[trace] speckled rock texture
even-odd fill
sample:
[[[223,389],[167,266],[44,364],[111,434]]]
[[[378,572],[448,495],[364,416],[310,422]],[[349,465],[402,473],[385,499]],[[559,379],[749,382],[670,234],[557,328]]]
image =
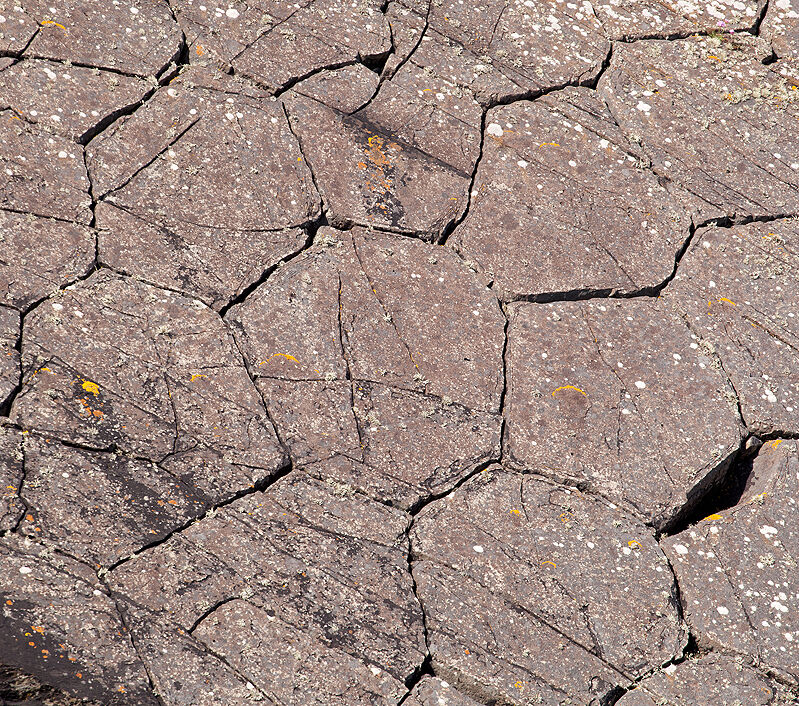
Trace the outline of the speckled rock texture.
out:
[[[799,301],[799,7],[794,0],[223,0],[0,0],[0,706],[799,706],[799,329],[795,323]]]

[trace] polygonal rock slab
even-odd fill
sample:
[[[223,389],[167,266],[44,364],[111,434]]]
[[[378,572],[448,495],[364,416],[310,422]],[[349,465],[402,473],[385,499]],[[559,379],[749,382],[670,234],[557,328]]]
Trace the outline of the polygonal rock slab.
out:
[[[68,61],[102,69],[110,69],[140,76],[149,76],[161,72],[179,54],[182,42],[180,30],[173,18],[167,0],[121,0],[110,3],[81,3],[68,0],[22,0],[18,9],[8,2],[2,4],[11,5],[4,12],[8,21],[0,25],[0,32],[8,25],[16,25],[12,38],[11,49],[18,52],[25,48],[25,55],[45,59]]]
[[[727,656],[710,653],[704,657],[668,667],[643,682],[617,702],[618,706],[657,706],[662,703],[671,706],[696,706],[700,704],[712,704],[716,706],[780,706],[789,702],[783,699],[783,688],[743,665],[739,661]]]
[[[8,306],[23,310],[85,274],[93,266],[95,253],[95,232],[88,227],[74,223],[4,211],[0,211],[0,247],[3,253],[0,257],[0,300]]]
[[[12,410],[12,417],[27,429],[97,448],[116,448],[160,463],[171,473],[217,501],[270,476],[284,461],[259,396],[247,375],[234,342],[221,320],[201,303],[102,271],[33,311],[27,319],[22,354],[25,382]]]
[[[85,451],[29,435],[25,444],[25,479],[20,493],[26,504],[26,513],[19,532],[44,540],[91,564],[108,566],[117,560],[161,539],[174,529],[208,509],[213,502],[202,491],[152,463],[105,452]]]
[[[362,60],[377,59],[391,50],[390,30],[377,0],[350,2],[346,0],[313,0],[296,5],[269,0],[256,5],[239,1],[228,2],[226,6],[204,5],[192,0],[180,0],[172,5],[189,43],[189,57],[192,62],[218,61],[233,67],[237,73],[253,78],[261,85],[273,91],[283,88],[299,79],[324,68]]]
[[[693,3],[670,0],[659,2],[651,0],[605,0],[591,3],[608,37],[613,40],[632,40],[644,38],[667,39],[674,35],[685,35],[697,32],[714,32],[719,34],[752,29],[755,25],[760,12],[760,3],[756,0],[711,0],[705,3]]]
[[[0,607],[0,663],[16,667],[76,696],[95,699],[112,706],[131,704],[155,706],[158,702],[150,690],[147,676],[113,602],[90,569],[84,565],[41,545],[9,535],[0,542],[0,594],[4,598]]]
[[[774,53],[778,58],[787,59],[799,59],[799,2],[795,0],[778,0],[770,3],[761,27],[761,35],[769,40]]]
[[[428,506],[417,517],[411,533],[413,575],[425,614],[434,672],[464,692],[478,695],[481,703],[493,700],[511,704],[527,704],[598,703],[611,691],[682,653],[685,637],[674,601],[675,583],[664,558],[649,530],[606,504],[533,476],[506,472],[496,467],[477,475],[443,501]]]
[[[799,592],[796,585],[797,561],[799,554],[799,454],[796,441],[779,439],[763,445],[754,461],[746,489],[738,504],[730,510],[708,516],[702,522],[667,540],[663,545],[672,562],[680,587],[686,618],[700,644],[716,645],[725,650],[747,655],[761,666],[777,673],[796,684],[799,680]]]
[[[381,499],[407,508],[430,493],[439,493],[480,463],[498,456],[499,406],[502,387],[501,362],[504,320],[495,301],[454,254],[416,240],[357,229],[347,232],[321,230],[318,245],[278,270],[243,303],[231,310],[230,321],[281,435],[298,465],[317,464],[313,472],[345,482]]]
[[[791,90],[784,79],[762,63],[756,39],[742,33],[719,38],[695,36],[681,41],[656,41],[620,44],[598,87],[624,133],[639,140],[659,177],[676,182],[693,196],[690,202],[698,221],[727,216],[757,216],[799,213],[799,109],[799,91]]]
[[[8,308],[0,306],[0,410],[7,413],[4,409],[6,402],[16,389],[20,379],[20,367],[19,352],[16,347],[20,332],[20,317],[18,312]]]
[[[659,528],[670,524],[680,513],[701,499],[708,487],[720,479],[740,445],[742,432],[732,392],[712,358],[702,352],[679,317],[657,301],[645,299],[510,305],[506,411],[506,451],[513,464],[591,488],[638,513]]]
[[[288,100],[292,95],[297,94],[317,101],[336,111],[348,114],[355,112],[373,97],[378,87],[379,79],[378,75],[361,64],[356,64],[333,70],[322,71],[297,84],[286,96],[283,100]]]
[[[22,444],[22,436],[16,429],[0,426],[0,531],[14,529],[25,507],[19,497],[19,489],[24,474]]]
[[[569,88],[531,102],[519,102],[487,113],[485,141],[468,215],[448,242],[492,282],[501,297],[511,298],[523,295],[581,291],[630,292],[657,285],[673,273],[675,257],[688,236],[688,216],[642,161],[643,156],[623,135],[594,91]]]
[[[793,220],[781,220],[770,223],[757,223],[729,228],[710,228],[698,231],[691,249],[682,262],[674,282],[666,291],[667,297],[708,349],[718,355],[737,392],[744,419],[750,429],[761,434],[771,434],[777,431],[796,432],[799,428],[799,322],[795,309],[799,300],[796,283],[799,272],[799,229]]]
[[[101,261],[157,284],[197,296],[209,305],[219,309],[281,259],[299,249],[307,239],[302,228],[319,214],[319,198],[281,106],[276,101],[237,92],[240,84],[220,74],[200,70],[190,72],[159,91],[143,108],[102,135],[87,148],[87,160],[97,194],[108,194],[96,210]]]
[[[406,690],[403,682],[423,659],[424,643],[421,614],[407,568],[407,515],[356,495],[343,494],[330,485],[295,472],[262,493],[248,496],[174,535],[168,541],[120,565],[110,573],[111,583],[141,620],[152,613],[175,622],[278,703],[366,703],[365,693],[381,694],[387,703],[396,703]]]
[[[137,104],[153,86],[139,78],[85,68],[51,61],[23,60],[0,72],[0,92],[4,106],[23,119],[55,133],[83,143],[97,128],[107,124]]]
[[[0,138],[4,148],[0,156],[0,209],[28,213],[38,216],[56,218],[87,224],[91,221],[89,186],[80,146],[64,138],[41,132],[15,115],[12,111],[0,109]]]
[[[410,706],[479,706],[479,702],[473,700],[467,696],[458,692],[445,681],[436,677],[424,677],[414,688],[409,698],[404,703]]]

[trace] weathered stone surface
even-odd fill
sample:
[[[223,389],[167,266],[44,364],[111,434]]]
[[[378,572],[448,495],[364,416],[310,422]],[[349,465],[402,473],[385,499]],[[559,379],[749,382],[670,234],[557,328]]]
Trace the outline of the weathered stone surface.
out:
[[[0,662],[20,669],[77,696],[95,699],[113,706],[127,704],[155,705],[159,702],[151,693],[147,677],[114,604],[93,573],[84,565],[29,541],[7,535],[0,544],[0,594],[3,598],[0,615]]]
[[[0,305],[0,410],[4,410],[4,405],[18,385],[20,374],[20,366],[19,353],[16,347],[20,332],[20,318],[18,312]]]
[[[327,484],[295,472],[260,494],[251,495],[194,524],[161,545],[125,563],[110,573],[110,582],[139,615],[148,610],[169,618],[197,638],[277,703],[374,703],[365,699],[369,691],[383,696],[381,703],[395,703],[406,692],[403,682],[422,660],[424,648],[421,612],[415,599],[407,566],[407,515],[358,496],[342,494]]]
[[[201,70],[190,72],[163,89],[139,111],[101,135],[87,149],[87,161],[95,186],[95,194],[108,194],[96,210],[101,261],[153,283],[195,295],[214,308],[222,307],[282,258],[300,249],[307,238],[302,228],[319,214],[319,198],[281,106],[275,101],[236,92],[239,84],[222,75]]]
[[[24,60],[0,71],[0,93],[3,106],[24,120],[54,133],[82,142],[94,129],[135,106],[153,86],[141,79],[106,71],[99,71],[54,61]]]
[[[626,139],[595,92],[585,89],[565,89],[532,102],[519,102],[487,113],[485,143],[467,217],[448,242],[489,281],[493,281],[500,297],[588,290],[630,292],[657,285],[672,274],[676,254],[687,238],[690,222],[685,211],[647,168],[641,151]]]
[[[797,122],[799,92],[790,89],[785,80],[762,63],[756,39],[740,33],[722,38],[696,36],[686,40],[641,42],[618,45],[609,68],[600,81],[599,90],[625,134],[639,140],[657,174],[682,186],[694,196],[693,205],[698,221],[727,216],[790,214],[799,212],[799,133]]]
[[[704,353],[676,314],[657,301],[645,299],[567,303],[510,305],[506,411],[506,452],[510,462],[574,484],[583,484],[636,512],[660,528],[672,521],[686,505],[691,506],[719,479],[740,447],[742,432],[732,391],[710,357]]]
[[[274,0],[252,4],[237,1],[229,3],[227,8],[212,5],[206,6],[195,0],[180,0],[174,4],[177,17],[187,36],[190,60],[195,63],[213,60],[232,66],[237,73],[253,78],[267,89],[274,91],[284,88],[298,79],[325,68],[361,60],[375,59],[387,54],[391,47],[390,29],[377,0],[350,3],[346,0],[312,0],[297,4],[282,3]]]
[[[321,230],[318,245],[281,268],[228,317],[282,437],[298,465],[318,464],[313,472],[348,483],[381,500],[408,507],[429,494],[444,491],[478,464],[498,456],[503,334],[504,321],[496,303],[453,253],[412,239],[357,229],[347,232]]]
[[[64,138],[40,132],[8,110],[0,110],[0,137],[3,147],[0,157],[0,209],[34,214],[38,216],[58,218],[88,224],[91,220],[89,188],[81,147]]]
[[[632,40],[644,38],[654,38],[667,39],[676,35],[686,35],[698,32],[727,33],[754,28],[759,15],[761,3],[756,0],[741,2],[737,0],[710,0],[704,3],[686,2],[679,0],[668,0],[661,2],[650,0],[603,0],[591,4],[607,35],[614,40]]]
[[[56,441],[29,436],[25,440],[25,480],[20,493],[26,504],[26,513],[20,528],[21,532],[50,543],[89,563],[106,566],[163,537],[210,507],[212,501],[201,490],[152,463],[105,452],[86,451],[65,446]]]
[[[355,112],[373,97],[378,87],[379,79],[378,75],[361,64],[356,64],[333,70],[322,71],[297,84],[286,96],[285,100],[289,100],[295,94],[317,101],[336,111],[346,114]]]
[[[2,20],[0,24],[0,51],[13,55],[19,54],[26,46],[34,36],[39,28],[37,21],[21,4],[11,0],[0,0],[0,16]]]
[[[95,250],[95,232],[87,227],[79,224],[0,210],[0,247],[2,251],[0,258],[0,298],[5,305],[23,310],[88,272],[94,262]]]
[[[458,692],[445,681],[436,677],[424,677],[414,689],[411,695],[404,703],[408,706],[478,706],[479,702],[473,700],[467,696]]]
[[[795,581],[799,551],[799,509],[797,505],[799,486],[799,455],[796,441],[778,439],[763,445],[754,461],[751,474],[739,503],[729,510],[714,514],[664,543],[664,549],[670,557],[680,584],[685,616],[700,644],[711,645],[751,657],[756,663],[781,675],[795,684],[799,683],[799,596]]]
[[[99,702],[76,698],[59,689],[47,685],[32,675],[21,670],[5,666],[0,666],[0,692],[8,705],[20,706],[103,706]]]
[[[114,448],[159,462],[166,470],[216,501],[269,476],[283,464],[283,456],[256,391],[247,375],[235,343],[218,316],[198,302],[102,271],[33,311],[26,320],[22,354],[25,382],[12,410],[12,417],[27,429],[97,448]]]
[[[799,3],[795,0],[777,0],[769,5],[761,29],[761,35],[769,40],[774,53],[778,58],[795,60],[799,59]]]
[[[719,706],[780,706],[788,703],[780,686],[768,680],[753,670],[745,667],[731,657],[710,654],[699,659],[688,661],[668,668],[643,681],[637,688],[624,696],[617,702],[619,706],[655,706],[666,703],[672,706],[695,706],[699,704],[711,704]]]
[[[432,504],[418,515],[411,533],[413,573],[425,615],[434,672],[466,693],[480,693],[480,701],[496,700],[511,704],[562,704],[565,698],[577,703],[597,703],[617,685],[624,684],[682,653],[685,637],[674,601],[674,578],[650,531],[604,503],[532,476],[497,470],[487,470],[462,486],[444,501]]]
[[[24,510],[24,506],[19,497],[19,489],[24,473],[22,447],[22,436],[16,429],[0,426],[0,531],[13,529],[17,524]]]
[[[779,430],[794,432],[799,429],[799,324],[795,312],[798,294],[796,284],[799,273],[799,229],[793,220],[782,220],[771,223],[757,223],[725,229],[711,228],[698,231],[691,249],[685,257],[674,281],[666,291],[667,296],[708,350],[718,355],[738,394],[744,419],[752,431],[769,434]]]
[[[0,32],[12,27],[9,45],[10,51],[19,52],[25,49],[24,56],[55,60],[68,60],[74,63],[143,76],[153,75],[165,68],[179,53],[181,46],[181,33],[173,18],[167,0],[121,0],[111,3],[84,3],[65,0],[23,0],[19,4],[6,0],[0,7],[7,21],[0,25]]]

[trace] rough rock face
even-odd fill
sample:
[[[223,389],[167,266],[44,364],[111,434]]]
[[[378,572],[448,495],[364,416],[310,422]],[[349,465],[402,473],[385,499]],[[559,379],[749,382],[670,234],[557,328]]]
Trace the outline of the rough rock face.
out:
[[[479,694],[481,699],[518,704],[561,704],[566,697],[577,703],[598,703],[618,684],[632,680],[681,653],[685,637],[674,600],[674,584],[666,560],[647,528],[630,520],[607,504],[534,476],[511,473],[494,467],[475,477],[442,502],[425,509],[416,520],[411,535],[413,575],[426,618],[433,669],[461,691]]]
[[[764,444],[755,460],[746,486],[739,502],[728,510],[710,515],[697,525],[669,539],[664,545],[679,580],[686,618],[700,644],[715,645],[734,653],[743,655],[794,684],[799,683],[799,594],[795,581],[799,551],[797,492],[799,485],[799,455],[796,441],[778,439]]]
[[[779,58],[793,60],[799,58],[799,13],[799,4],[794,0],[779,0],[769,4],[763,23],[761,32],[770,42],[774,54]]]
[[[0,485],[0,531],[13,529],[17,524],[24,509],[19,497],[19,489],[23,476],[22,436],[17,430],[0,426]]]
[[[16,347],[19,335],[20,325],[20,318],[17,311],[0,306],[0,408],[4,407],[16,389],[19,382],[20,368],[19,353]]]

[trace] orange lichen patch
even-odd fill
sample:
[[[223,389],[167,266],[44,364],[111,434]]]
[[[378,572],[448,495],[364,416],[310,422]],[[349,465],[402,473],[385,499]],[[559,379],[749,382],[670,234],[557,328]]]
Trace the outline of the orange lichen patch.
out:
[[[65,26],[57,22],[50,20],[42,20],[39,25],[43,26],[52,25],[58,27],[63,30],[66,30]]]
[[[39,632],[37,633],[44,634],[45,628],[42,626],[33,626],[32,624],[31,629],[35,632]]]
[[[555,142],[546,142],[548,143],[543,143],[539,144],[539,147],[560,147],[560,144]]]
[[[202,56],[205,52],[203,47],[199,44],[197,44],[195,51],[198,56]]]
[[[99,395],[99,386],[95,383],[89,380],[83,379],[82,388],[96,397]]]
[[[520,510],[514,508],[510,510],[510,512],[511,514],[518,515],[520,514]]]
[[[82,412],[86,414],[87,417],[93,417],[101,420],[104,418],[104,414],[102,410],[98,409],[93,409],[89,404],[86,398],[81,398],[77,401],[83,406]]]
[[[574,390],[586,397],[588,396],[586,392],[580,388],[572,385],[568,385],[564,386],[561,386],[552,391],[551,395],[554,397],[557,392],[561,391],[570,390]]]
[[[559,518],[561,522],[565,523],[570,521],[574,519],[572,517],[569,513],[565,512],[559,515]]]
[[[557,567],[556,563],[550,560],[545,560],[541,562],[541,565],[548,564],[552,566],[553,568],[557,568]]]
[[[713,513],[703,518],[703,521],[714,521],[723,519],[723,516],[717,513]]]
[[[721,297],[714,300],[708,300],[709,315],[712,314],[712,309],[714,305],[719,305],[728,304],[737,307],[738,305],[733,301],[725,297]]]
[[[639,541],[635,540],[631,540],[629,541],[628,542],[628,547],[632,549],[636,549],[640,550],[642,547]]]
[[[268,364],[273,358],[277,357],[281,357],[287,360],[295,362],[299,365],[300,361],[293,356],[289,354],[279,353],[270,355],[268,359],[259,363],[259,366]]]
[[[30,514],[26,514],[25,519],[30,522],[32,522],[34,521],[34,517]]]
[[[207,375],[201,374],[192,374],[191,376],[191,380],[189,381],[193,382],[197,379],[202,378],[207,378]]]
[[[777,439],[769,443],[772,448],[776,448],[785,440],[781,439]]]

